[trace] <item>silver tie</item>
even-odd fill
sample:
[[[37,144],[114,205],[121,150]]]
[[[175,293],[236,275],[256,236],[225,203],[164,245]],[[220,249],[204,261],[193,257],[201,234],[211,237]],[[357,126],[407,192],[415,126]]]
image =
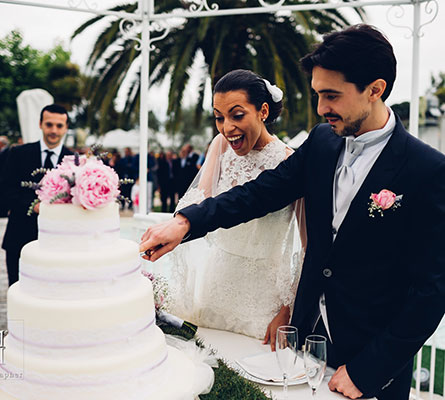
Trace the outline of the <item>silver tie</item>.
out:
[[[365,143],[353,141],[355,139],[351,137],[347,137],[346,140],[345,151],[342,165],[340,167],[337,172],[336,191],[336,197],[335,202],[337,212],[343,206],[346,199],[350,191],[354,184],[355,180],[354,173],[351,167],[355,160],[361,153],[365,147]]]

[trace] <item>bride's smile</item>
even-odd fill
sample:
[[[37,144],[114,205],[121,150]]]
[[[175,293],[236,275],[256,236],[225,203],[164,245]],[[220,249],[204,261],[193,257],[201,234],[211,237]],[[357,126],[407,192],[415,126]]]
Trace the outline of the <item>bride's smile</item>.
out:
[[[236,90],[232,91],[215,93],[214,98],[214,112],[217,129],[226,139],[236,154],[240,156],[248,154],[253,149],[261,149],[268,143],[274,140],[265,127],[264,122],[267,118],[269,114],[269,107],[267,103],[263,103],[258,109],[254,104],[250,103],[246,91],[242,90]]]

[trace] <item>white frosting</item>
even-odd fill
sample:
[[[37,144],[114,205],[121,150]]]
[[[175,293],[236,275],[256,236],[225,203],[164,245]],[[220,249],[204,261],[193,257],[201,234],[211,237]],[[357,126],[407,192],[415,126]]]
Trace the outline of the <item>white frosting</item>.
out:
[[[40,207],[38,222],[39,231],[38,236],[38,241],[41,248],[53,251],[73,251],[94,250],[100,247],[106,247],[113,246],[115,241],[119,239],[119,216],[118,212],[119,208],[118,204],[113,202],[108,204],[104,207],[93,210],[87,210],[72,204],[60,204],[50,205],[42,203]]]
[[[53,299],[43,299],[32,296],[21,290],[20,283],[16,283],[9,288],[7,300],[8,315],[9,319],[24,321],[25,333],[27,328],[38,329],[58,329],[62,332],[73,329],[80,333],[85,330],[112,328],[145,317],[148,323],[152,318],[154,307],[152,288],[149,280],[140,276],[139,283],[129,292],[109,298],[91,299],[82,299],[66,301],[57,301]]]
[[[140,261],[137,243],[121,239],[114,230],[119,226],[118,205],[110,204],[101,209],[90,211],[71,205],[41,205],[39,220],[39,240],[28,244],[23,248],[20,261],[20,280],[8,289],[8,335],[5,340],[5,364],[0,367],[0,400],[61,400],[99,400],[192,399],[195,366],[186,356],[174,349],[166,347],[164,334],[155,324],[154,302],[151,282],[140,274],[139,267]],[[20,377],[3,379],[8,372]]]
[[[35,383],[35,380],[48,380],[48,375],[31,373],[20,380],[16,379],[0,380],[0,400],[61,400],[110,400],[193,400],[193,387],[196,371],[195,365],[189,358],[175,348],[168,347],[168,357],[160,366],[143,374],[128,375],[121,368],[102,378],[111,380],[112,383],[93,385],[81,385],[76,383],[76,375],[69,381],[63,381],[63,377],[51,376],[53,383],[71,383],[75,385],[70,387]]]
[[[58,299],[62,300],[110,297],[131,291],[140,279],[139,265],[140,261],[138,245],[134,242],[120,238],[113,247],[101,248],[95,250],[78,252],[73,250],[69,252],[59,252],[40,248],[38,240],[25,245],[22,251],[20,261],[20,287],[22,291],[37,297]]]

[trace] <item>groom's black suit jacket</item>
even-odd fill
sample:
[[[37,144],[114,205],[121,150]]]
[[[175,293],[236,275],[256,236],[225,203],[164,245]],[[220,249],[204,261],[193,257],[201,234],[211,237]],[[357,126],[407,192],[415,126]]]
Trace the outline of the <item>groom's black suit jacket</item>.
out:
[[[18,251],[27,243],[37,239],[37,214],[27,215],[28,208],[36,197],[35,191],[29,188],[25,188],[21,187],[21,181],[30,181],[39,182],[42,177],[41,173],[34,177],[30,174],[36,169],[42,167],[40,141],[31,143],[11,148],[8,155],[2,174],[2,180],[1,185],[6,205],[9,211],[9,216],[8,223],[4,237],[2,246],[5,250]],[[59,164],[64,156],[73,154],[69,149],[63,146],[58,161]]]
[[[411,136],[397,119],[395,130],[352,202],[333,242],[333,181],[338,158],[345,141],[333,133],[327,124],[315,126],[305,143],[292,155],[275,169],[263,172],[257,179],[214,198],[181,210],[191,223],[190,239],[197,238],[220,227],[227,228],[277,210],[301,197],[305,198],[308,244],[291,323],[299,328],[300,346],[311,331],[317,314],[320,295],[325,293],[329,327],[333,343],[328,352],[329,363],[334,367],[345,364],[352,380],[364,394],[375,395],[404,369],[421,346],[434,331],[444,314],[445,272],[445,156]],[[379,193],[383,188],[403,196],[400,208],[385,211],[383,216],[370,217],[368,209],[371,193]]]

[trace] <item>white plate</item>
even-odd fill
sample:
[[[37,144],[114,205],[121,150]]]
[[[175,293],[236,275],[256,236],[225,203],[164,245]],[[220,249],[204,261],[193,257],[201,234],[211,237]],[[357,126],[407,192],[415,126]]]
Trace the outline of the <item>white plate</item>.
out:
[[[262,352],[245,357],[235,361],[238,366],[250,376],[262,382],[275,383],[282,385],[282,373],[279,367],[275,353],[269,351],[267,352]],[[289,382],[297,382],[297,384],[304,378],[305,378],[303,361],[301,357],[298,357],[293,370],[290,374]],[[295,356],[292,352],[291,357]]]
[[[259,378],[253,376],[249,374],[243,369],[238,365],[237,364],[234,368],[239,375],[243,377],[252,382],[264,385],[271,386],[276,386],[281,387],[283,386],[283,382],[270,381],[263,380]],[[307,379],[306,376],[302,377],[302,378],[294,380],[288,382],[288,386],[293,386],[307,383]]]

